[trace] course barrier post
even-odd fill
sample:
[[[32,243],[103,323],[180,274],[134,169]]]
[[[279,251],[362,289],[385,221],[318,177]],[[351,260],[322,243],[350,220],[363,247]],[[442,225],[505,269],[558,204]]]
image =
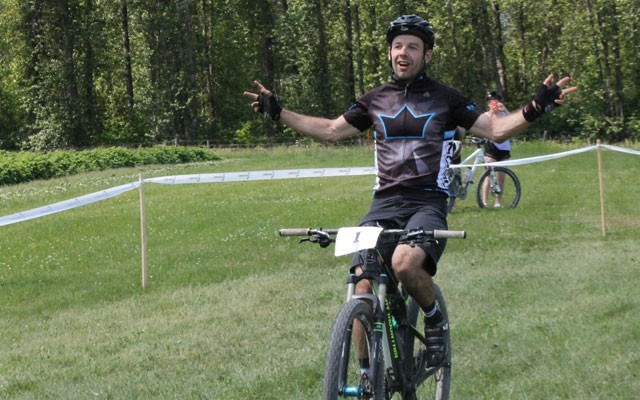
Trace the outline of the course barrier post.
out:
[[[600,200],[601,218],[601,222],[602,236],[606,238],[606,225],[605,214],[604,191],[604,183],[602,161],[602,157],[601,152],[602,154],[601,144],[600,140],[597,140],[597,152],[598,168],[599,182]]]
[[[140,208],[141,234],[141,279],[142,289],[146,288],[147,281],[148,277],[147,260],[146,228],[146,211],[145,207],[144,186],[144,180],[141,172],[139,178]]]

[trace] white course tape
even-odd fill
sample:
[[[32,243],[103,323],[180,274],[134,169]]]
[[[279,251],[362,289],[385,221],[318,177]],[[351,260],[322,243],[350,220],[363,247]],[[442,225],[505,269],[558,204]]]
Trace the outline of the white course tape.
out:
[[[0,218],[0,226],[3,226],[28,220],[63,211],[100,201],[116,196],[139,187],[140,182],[134,182],[91,194],[60,202],[38,208],[5,216]]]
[[[629,149],[628,149],[621,147],[609,145],[599,145],[602,147],[606,148],[610,150],[626,153],[636,155],[640,155],[640,151]]]
[[[564,152],[541,156],[520,159],[508,160],[490,163],[481,163],[475,165],[477,166],[507,166],[522,165],[545,161],[561,158],[582,153],[596,149],[599,146],[590,146],[582,148]],[[454,168],[464,168],[472,166],[468,164],[456,164],[449,167]]]
[[[200,174],[169,176],[143,179],[145,183],[172,184],[231,182],[281,179],[369,175],[376,173],[374,167],[348,167],[346,168],[306,169],[290,170],[273,170],[227,173]],[[60,212],[107,199],[140,187],[140,182],[133,182],[61,202],[5,216],[0,218],[0,227]],[[581,153],[593,150],[600,146],[612,150],[640,156],[640,151],[632,150],[620,147],[607,145],[596,145],[570,151],[543,156],[497,162],[489,164],[476,164],[480,166],[502,166],[521,165],[551,160]],[[450,168],[465,168],[470,165],[454,164]]]
[[[374,173],[374,167],[358,167],[354,168],[337,168],[315,169],[285,170],[257,171],[245,172],[168,176],[144,179],[144,183],[175,184],[200,183],[230,182],[281,179],[326,177],[347,176],[368,175]],[[18,213],[0,217],[0,226],[3,226],[25,221],[89,204],[107,199],[137,188],[141,185],[138,181],[91,194]]]
[[[144,182],[164,184],[210,183],[225,182],[251,181],[281,179],[304,178],[368,175],[374,173],[374,167],[357,167],[355,168],[337,168],[315,169],[285,170],[274,170],[243,172],[210,174],[185,175],[160,177],[144,179]]]

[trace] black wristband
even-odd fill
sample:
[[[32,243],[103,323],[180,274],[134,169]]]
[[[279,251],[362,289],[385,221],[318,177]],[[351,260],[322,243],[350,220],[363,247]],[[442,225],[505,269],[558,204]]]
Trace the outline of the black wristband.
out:
[[[523,116],[527,122],[532,122],[534,121],[543,114],[543,110],[538,110],[533,103],[534,102],[530,102],[523,107],[522,112]]]
[[[270,118],[274,121],[278,121],[280,119],[280,115],[282,108],[279,104],[275,95],[269,94],[260,93],[258,99],[259,107],[257,112],[263,113],[266,118]]]

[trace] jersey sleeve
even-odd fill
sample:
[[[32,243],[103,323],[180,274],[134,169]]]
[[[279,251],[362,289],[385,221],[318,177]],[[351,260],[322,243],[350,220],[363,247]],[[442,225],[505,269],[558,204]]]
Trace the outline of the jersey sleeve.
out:
[[[468,130],[470,129],[483,112],[483,111],[478,108],[474,102],[458,93],[452,90],[450,101],[451,111],[452,118],[456,125]]]
[[[368,108],[372,95],[371,91],[363,95],[359,100],[352,104],[349,108],[343,115],[346,121],[357,129],[362,132],[366,130],[372,126],[373,122],[369,115]]]

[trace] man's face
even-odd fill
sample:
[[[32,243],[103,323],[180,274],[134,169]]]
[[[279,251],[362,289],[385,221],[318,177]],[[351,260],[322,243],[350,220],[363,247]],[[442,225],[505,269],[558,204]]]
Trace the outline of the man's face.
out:
[[[426,64],[430,61],[432,54],[431,50],[424,51],[424,42],[419,37],[412,35],[400,35],[394,38],[389,49],[388,57],[391,63],[392,68],[398,78],[402,80],[409,80],[415,77],[423,71]]]

